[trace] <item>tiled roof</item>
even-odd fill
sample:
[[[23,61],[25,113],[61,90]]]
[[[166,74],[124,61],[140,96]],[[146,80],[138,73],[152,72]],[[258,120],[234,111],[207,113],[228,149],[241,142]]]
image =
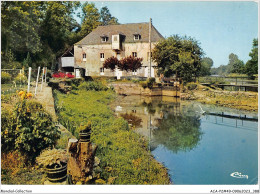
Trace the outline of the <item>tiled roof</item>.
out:
[[[111,44],[112,35],[120,34],[125,36],[125,38],[124,42],[128,43],[137,42],[149,42],[149,23],[135,23],[131,24],[126,24],[114,25],[100,26],[95,29],[89,34],[81,40],[74,45],[87,45],[106,44]],[[154,26],[152,26],[151,37],[151,42],[156,42],[163,38],[163,37],[157,30]],[[107,36],[109,40],[105,43],[101,43],[101,38],[103,36]],[[138,40],[134,40],[134,34],[140,34],[142,39]]]

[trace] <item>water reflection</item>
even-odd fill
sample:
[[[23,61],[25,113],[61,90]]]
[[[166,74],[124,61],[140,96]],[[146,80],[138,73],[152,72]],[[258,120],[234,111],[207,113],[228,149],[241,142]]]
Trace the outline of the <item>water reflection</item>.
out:
[[[189,116],[169,114],[167,116],[160,120],[159,119],[157,124],[158,128],[159,129],[153,130],[153,136],[152,147],[156,147],[160,144],[164,145],[166,148],[176,153],[179,151],[189,151],[193,149],[193,148],[197,146],[201,138],[202,133],[200,129],[200,120],[198,116]]]
[[[191,107],[184,104],[181,106],[179,98],[146,97],[134,96],[127,96],[125,97],[119,97],[114,106],[117,108],[114,109],[118,116],[120,116],[127,120],[130,126],[134,128],[139,134],[146,136],[150,143],[150,148],[152,152],[158,145],[162,145],[176,154],[179,151],[189,151],[196,147],[201,139],[202,133],[200,129],[200,115],[196,114],[195,109]]]
[[[130,96],[118,96],[117,100],[111,106],[117,116],[121,117],[125,115],[128,119],[137,118],[136,126],[134,130],[138,133],[146,137],[149,143],[152,153],[156,159],[167,167],[172,180],[176,184],[254,184],[258,184],[258,115],[244,111],[211,105],[203,104],[193,101],[180,101],[171,97],[156,97]],[[248,176],[248,179],[238,179],[229,175],[234,172],[240,172]]]

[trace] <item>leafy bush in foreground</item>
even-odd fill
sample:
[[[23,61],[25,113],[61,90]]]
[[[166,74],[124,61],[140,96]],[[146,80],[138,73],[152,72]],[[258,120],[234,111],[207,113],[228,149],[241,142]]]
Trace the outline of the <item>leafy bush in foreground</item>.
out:
[[[13,150],[17,150],[19,151],[33,161],[38,154],[44,149],[55,145],[57,140],[60,136],[58,129],[55,126],[49,113],[47,113],[43,107],[39,102],[31,100],[21,100],[15,106],[14,110],[2,110],[1,119],[1,129],[2,127],[1,136],[1,146],[2,152],[6,153]]]

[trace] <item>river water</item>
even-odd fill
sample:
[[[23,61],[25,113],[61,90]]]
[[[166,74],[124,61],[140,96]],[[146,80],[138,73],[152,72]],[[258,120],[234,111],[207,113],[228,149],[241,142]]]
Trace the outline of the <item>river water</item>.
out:
[[[124,117],[126,114],[130,124],[136,132],[146,137],[149,142],[149,147],[155,159],[162,163],[167,168],[172,182],[177,185],[220,184],[257,184],[258,180],[258,130],[257,113],[252,113],[229,108],[215,106],[202,104],[194,101],[181,101],[178,99],[170,97],[153,97],[131,96],[118,96],[117,99],[111,106],[116,115]],[[238,117],[245,117],[249,120],[242,120]],[[221,114],[228,115],[223,117]]]

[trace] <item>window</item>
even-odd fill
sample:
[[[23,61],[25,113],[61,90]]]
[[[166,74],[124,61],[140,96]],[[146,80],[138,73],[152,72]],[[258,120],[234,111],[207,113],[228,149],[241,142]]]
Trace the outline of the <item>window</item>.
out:
[[[104,53],[100,53],[100,57],[101,61],[104,61]]]
[[[132,56],[135,57],[137,57],[137,52],[132,52]]]
[[[139,34],[134,34],[134,40],[140,40],[141,39],[141,35]]]
[[[114,41],[117,42],[117,36],[114,36]]]
[[[86,61],[86,53],[83,53],[83,61]]]
[[[104,75],[104,68],[102,66],[100,69],[100,75]]]
[[[108,37],[104,36],[102,37],[101,38],[101,42],[107,42],[108,41]]]

